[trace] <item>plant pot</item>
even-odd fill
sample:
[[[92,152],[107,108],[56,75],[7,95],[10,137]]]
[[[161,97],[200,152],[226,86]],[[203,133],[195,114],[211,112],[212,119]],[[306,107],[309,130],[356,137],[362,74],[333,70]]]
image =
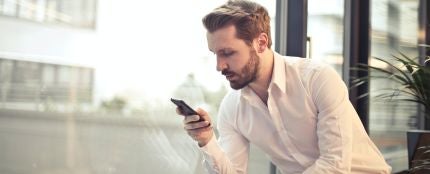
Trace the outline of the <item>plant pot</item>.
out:
[[[407,141],[408,155],[409,169],[410,173],[417,174],[422,174],[426,173],[426,174],[430,173],[430,131],[426,130],[410,130],[408,131],[407,132]]]

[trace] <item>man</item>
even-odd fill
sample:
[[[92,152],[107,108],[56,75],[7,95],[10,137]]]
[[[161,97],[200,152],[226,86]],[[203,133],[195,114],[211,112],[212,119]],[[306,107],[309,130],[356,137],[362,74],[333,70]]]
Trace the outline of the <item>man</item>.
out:
[[[272,43],[270,35],[270,19],[265,8],[253,2],[240,0],[230,1],[214,10],[202,19],[207,31],[208,48],[216,55],[217,61],[216,67],[226,78],[234,90],[228,93],[223,100],[220,107],[217,128],[219,132],[219,138],[217,142],[212,127],[210,116],[203,109],[197,109],[198,115],[189,116],[184,118],[184,127],[187,132],[198,144],[203,152],[206,167],[210,173],[232,174],[237,173],[247,173],[247,166],[249,151],[249,144],[253,143],[265,152],[282,173],[304,173],[308,174],[325,173],[329,174],[340,173],[390,173],[391,168],[386,164],[383,157],[366,133],[355,111],[348,98],[347,89],[338,74],[330,67],[307,59],[282,56],[274,52],[270,48]],[[177,108],[178,114],[182,112]]]

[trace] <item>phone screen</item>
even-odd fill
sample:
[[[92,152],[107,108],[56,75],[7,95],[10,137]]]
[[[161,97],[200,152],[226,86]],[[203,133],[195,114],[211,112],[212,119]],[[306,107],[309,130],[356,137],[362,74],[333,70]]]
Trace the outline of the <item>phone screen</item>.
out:
[[[171,101],[176,105],[177,105],[184,115],[188,116],[189,115],[198,115],[196,111],[194,110],[182,100],[175,99],[171,98]]]

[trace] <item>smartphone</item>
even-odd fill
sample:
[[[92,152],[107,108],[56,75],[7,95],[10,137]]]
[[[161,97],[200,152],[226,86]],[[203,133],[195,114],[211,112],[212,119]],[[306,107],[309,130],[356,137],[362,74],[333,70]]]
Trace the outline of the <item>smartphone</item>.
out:
[[[179,106],[179,108],[185,116],[192,115],[198,115],[197,112],[188,105],[182,100],[175,99],[171,98],[171,100],[178,108]]]

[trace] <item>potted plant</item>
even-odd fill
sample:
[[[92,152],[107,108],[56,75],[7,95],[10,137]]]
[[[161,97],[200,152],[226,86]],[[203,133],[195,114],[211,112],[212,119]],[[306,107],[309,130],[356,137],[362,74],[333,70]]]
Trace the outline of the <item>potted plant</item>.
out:
[[[409,173],[416,174],[426,174],[430,173],[430,143],[429,145],[430,139],[430,133],[425,131],[408,131],[408,147],[409,165],[409,169],[410,167]]]
[[[379,94],[374,98],[390,101],[403,101],[416,103],[421,106],[419,111],[425,116],[426,128],[430,123],[430,58],[426,57],[423,64],[418,63],[417,59],[410,58],[404,54],[400,53],[400,56],[393,56],[395,60],[391,62],[380,58],[374,58],[384,64],[386,68],[364,64],[360,64],[352,70],[356,71],[364,71],[368,72],[368,75],[364,77],[354,79],[351,88],[357,87],[368,82],[372,79],[387,79],[397,84],[396,87],[382,87],[378,89]],[[430,173],[430,131],[412,130],[407,132],[408,140],[409,168],[410,168],[409,173]],[[361,97],[369,95],[369,93],[361,95]]]

